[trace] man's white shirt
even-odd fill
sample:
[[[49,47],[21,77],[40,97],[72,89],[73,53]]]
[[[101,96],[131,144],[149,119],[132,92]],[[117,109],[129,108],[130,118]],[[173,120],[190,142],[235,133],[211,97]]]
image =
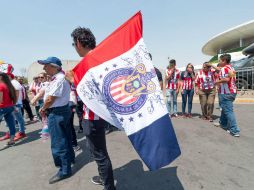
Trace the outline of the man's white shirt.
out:
[[[70,97],[70,86],[69,82],[65,79],[65,75],[61,72],[60,72],[52,76],[52,81],[49,82],[45,89],[44,101],[46,100],[48,96],[52,96],[57,97],[54,102],[50,107],[51,108],[55,107],[59,107],[67,105],[69,101]]]
[[[22,105],[22,87],[23,89],[22,85],[16,80],[14,79],[12,80],[11,81],[11,82],[14,87],[16,91],[19,91],[19,94],[16,105]]]

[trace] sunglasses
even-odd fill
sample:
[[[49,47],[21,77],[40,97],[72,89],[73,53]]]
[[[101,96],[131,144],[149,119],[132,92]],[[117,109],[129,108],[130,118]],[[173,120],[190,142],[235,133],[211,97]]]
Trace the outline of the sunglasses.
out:
[[[37,77],[40,78],[45,78],[43,76],[39,76],[41,77]]]

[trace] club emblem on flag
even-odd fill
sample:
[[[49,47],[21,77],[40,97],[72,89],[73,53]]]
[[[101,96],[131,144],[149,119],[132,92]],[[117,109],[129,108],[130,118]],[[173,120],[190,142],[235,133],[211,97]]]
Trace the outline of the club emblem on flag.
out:
[[[137,111],[145,104],[148,94],[155,92],[156,88],[155,83],[151,79],[156,75],[152,72],[147,72],[144,64],[139,64],[134,68],[125,68],[119,69],[112,71],[106,75],[104,79],[103,92],[109,104],[114,111],[120,114],[129,114],[134,113]]]

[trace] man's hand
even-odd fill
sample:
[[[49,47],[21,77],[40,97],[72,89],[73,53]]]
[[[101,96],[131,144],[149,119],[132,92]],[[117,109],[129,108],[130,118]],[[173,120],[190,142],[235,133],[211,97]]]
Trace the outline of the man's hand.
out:
[[[45,115],[45,109],[43,107],[39,109],[39,113],[42,115]]]
[[[197,87],[195,90],[196,95],[200,94],[199,93],[198,94],[199,90]]]
[[[74,83],[74,72],[71,70],[70,70],[66,72],[65,75],[66,81],[67,79],[70,83]]]
[[[17,113],[19,112],[19,108],[16,106],[14,106],[14,112]]]

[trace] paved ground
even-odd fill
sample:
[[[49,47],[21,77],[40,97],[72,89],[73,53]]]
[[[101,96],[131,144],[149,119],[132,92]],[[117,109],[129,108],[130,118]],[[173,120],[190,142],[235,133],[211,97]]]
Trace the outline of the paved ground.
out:
[[[241,138],[236,138],[232,137],[220,128],[216,128],[209,122],[203,121],[198,118],[198,114],[192,119],[177,118],[173,120],[174,127],[182,150],[182,155],[169,166],[155,172],[149,172],[137,155],[124,133],[119,131],[110,133],[107,137],[108,150],[112,160],[116,185],[118,190],[194,190],[202,189],[207,190],[248,190],[253,189],[254,185],[254,117],[254,105],[245,105],[241,104],[235,106],[236,113],[239,125],[241,129]],[[98,173],[95,162],[91,161],[89,152],[86,147],[86,142],[84,136],[79,136],[79,142],[83,149],[77,153],[77,162],[73,168],[74,174],[71,178],[53,185],[48,185],[48,179],[56,172],[50,152],[50,142],[39,139],[40,123],[27,125],[28,137],[19,143],[14,147],[0,151],[0,190],[75,190],[82,189],[101,190],[102,186],[97,186],[90,183],[90,178]],[[198,104],[194,104],[193,113],[200,113],[200,109]],[[1,136],[6,127],[1,123],[0,130]],[[219,116],[219,110],[215,109],[215,115]],[[0,142],[0,148],[4,146],[5,142]]]

